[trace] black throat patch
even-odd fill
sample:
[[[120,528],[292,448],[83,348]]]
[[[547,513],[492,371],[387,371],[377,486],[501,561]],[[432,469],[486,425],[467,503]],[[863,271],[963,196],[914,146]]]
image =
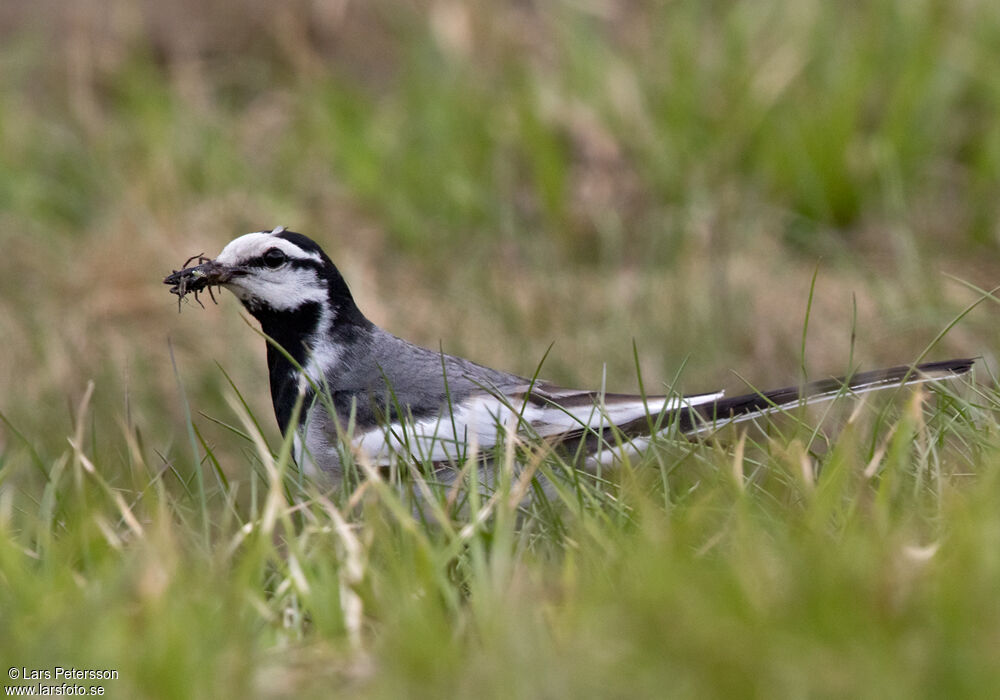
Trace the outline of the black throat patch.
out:
[[[302,367],[308,360],[309,349],[307,342],[319,328],[322,311],[320,302],[308,302],[293,310],[274,311],[266,307],[253,309],[248,308],[261,324],[262,331],[270,338],[267,344],[267,360],[272,401],[279,428],[284,434],[287,429],[298,394],[298,383],[295,378],[297,366]],[[306,396],[306,406],[311,398]]]

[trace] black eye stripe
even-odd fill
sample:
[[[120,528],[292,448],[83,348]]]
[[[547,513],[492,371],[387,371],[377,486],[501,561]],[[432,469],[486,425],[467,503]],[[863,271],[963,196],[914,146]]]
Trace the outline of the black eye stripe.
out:
[[[288,257],[285,262],[285,266],[296,269],[310,269],[320,271],[323,267],[322,263],[309,259],[301,259]],[[241,266],[248,268],[270,268],[265,261],[263,255],[249,260]]]

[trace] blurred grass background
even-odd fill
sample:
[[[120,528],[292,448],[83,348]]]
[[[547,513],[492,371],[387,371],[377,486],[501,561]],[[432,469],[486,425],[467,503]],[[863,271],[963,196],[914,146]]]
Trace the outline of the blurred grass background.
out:
[[[290,0],[286,2],[42,0],[0,5],[0,409],[10,422],[0,428],[0,459],[11,485],[38,495],[44,483],[27,465],[33,450],[44,464],[62,454],[88,380],[96,382],[86,433],[96,461],[121,459],[123,424],[169,462],[186,446],[183,407],[167,343],[169,337],[191,409],[232,423],[222,364],[273,438],[261,340],[244,325],[236,301],[225,293],[218,308],[178,310],[160,279],[193,253],[213,255],[235,235],[281,224],[316,238],[339,265],[365,312],[379,324],[412,341],[521,373],[531,372],[555,340],[542,375],[565,384],[600,385],[627,392],[638,387],[631,346],[635,339],[646,388],[674,381],[689,391],[787,384],[800,379],[802,332],[811,280],[817,278],[804,361],[812,378],[846,372],[850,361],[866,367],[911,361],[977,295],[951,276],[988,289],[1000,276],[1000,5],[982,0],[830,4],[817,0],[738,2],[551,2]],[[931,356],[983,355],[989,367],[999,339],[994,309],[984,306],[963,319]],[[234,480],[244,445],[213,422],[196,418],[200,430]]]
[[[172,336],[196,406],[219,406],[218,360],[265,410],[260,342],[241,327],[235,303],[178,316],[158,280],[192,253],[214,254],[239,233],[282,224],[313,236],[327,248],[373,319],[406,338],[527,373],[555,340],[545,375],[568,384],[597,385],[606,362],[609,387],[635,388],[631,340],[636,339],[648,383],[671,381],[681,364],[686,389],[741,388],[728,368],[761,385],[795,382],[809,280],[818,266],[814,319],[807,344],[808,367],[818,376],[845,370],[853,331],[857,335],[856,360],[866,365],[909,361],[972,296],[943,272],[989,288],[997,276],[1000,155],[1000,12],[989,3],[879,2],[845,8],[819,3],[402,3],[378,2],[182,3],[105,2],[6,4],[2,19],[0,153],[4,357],[0,379],[8,414],[27,430],[66,423],[66,396],[79,396],[88,378],[98,382],[97,406],[119,412],[127,395],[153,428],[170,435],[176,394],[165,339]],[[962,323],[938,354],[989,354],[994,325],[988,312]]]

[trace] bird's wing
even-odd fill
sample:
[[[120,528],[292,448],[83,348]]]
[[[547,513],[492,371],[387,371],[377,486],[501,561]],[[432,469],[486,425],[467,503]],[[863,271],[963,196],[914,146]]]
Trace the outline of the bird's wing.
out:
[[[440,414],[418,420],[399,422],[377,427],[354,436],[354,445],[378,463],[388,463],[393,453],[405,451],[422,460],[437,462],[464,460],[473,444],[480,452],[492,450],[505,434],[516,433],[557,442],[564,437],[572,437],[642,420],[663,422],[662,416],[683,409],[716,402],[724,396],[722,392],[679,397],[626,395],[567,389],[542,384],[535,386],[519,386],[505,392],[484,391],[473,394]]]
[[[473,444],[481,452],[492,450],[505,433],[517,432],[559,443],[586,440],[599,461],[604,461],[603,448],[616,445],[612,428],[631,441],[634,449],[642,449],[650,433],[674,425],[681,433],[692,434],[778,412],[791,407],[910,384],[954,378],[968,372],[975,361],[970,358],[908,366],[901,366],[812,382],[807,384],[724,399],[722,392],[677,397],[612,394],[559,388],[547,384],[513,387],[503,392],[485,391],[471,395],[442,414],[406,423],[395,423],[354,436],[354,444],[381,465],[389,462],[393,453],[408,452],[419,459],[434,462],[463,461]]]

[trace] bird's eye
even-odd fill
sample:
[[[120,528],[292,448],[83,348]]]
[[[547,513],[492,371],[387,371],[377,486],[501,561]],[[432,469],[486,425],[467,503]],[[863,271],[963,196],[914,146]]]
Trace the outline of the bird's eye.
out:
[[[263,260],[266,266],[273,269],[279,267],[284,264],[287,260],[285,253],[280,249],[275,247],[267,250],[263,255]]]

